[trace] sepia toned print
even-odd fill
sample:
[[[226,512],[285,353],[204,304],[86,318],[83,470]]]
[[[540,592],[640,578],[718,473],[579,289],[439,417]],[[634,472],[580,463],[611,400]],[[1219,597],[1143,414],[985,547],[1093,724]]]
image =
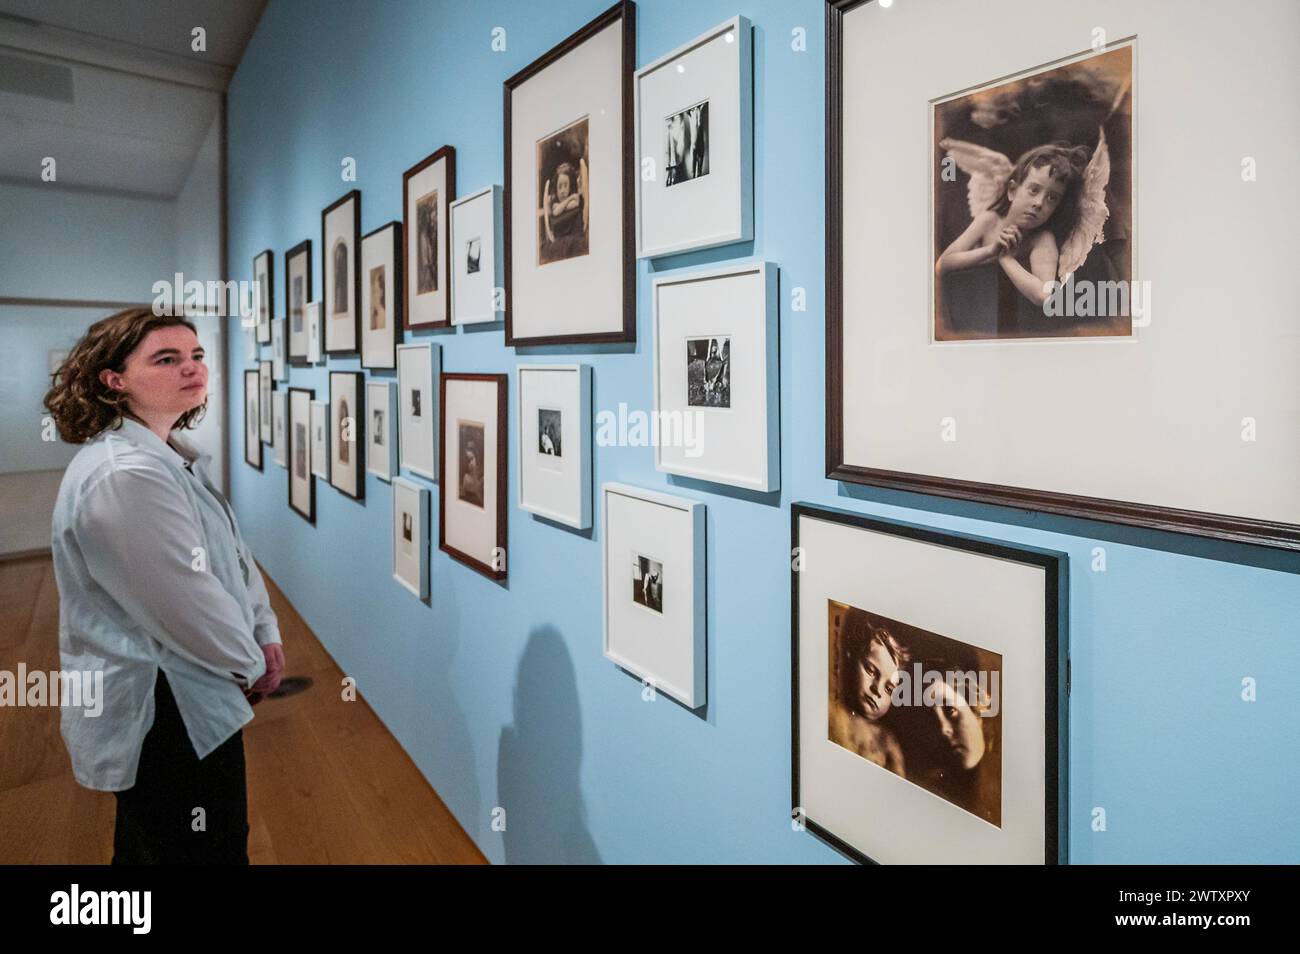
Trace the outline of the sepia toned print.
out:
[[[588,254],[590,209],[588,119],[584,117],[565,128],[539,140],[536,145],[537,171],[538,266]]]
[[[370,289],[370,305],[369,326],[370,330],[384,330],[386,326],[385,266],[381,265],[371,269],[369,277]]]
[[[459,499],[474,506],[482,508],[484,504],[484,474],[485,432],[484,425],[478,422],[458,421],[458,438],[459,482],[457,490]]]
[[[433,190],[418,198],[416,204],[417,262],[416,261],[417,294],[424,294],[438,291],[438,191]]]

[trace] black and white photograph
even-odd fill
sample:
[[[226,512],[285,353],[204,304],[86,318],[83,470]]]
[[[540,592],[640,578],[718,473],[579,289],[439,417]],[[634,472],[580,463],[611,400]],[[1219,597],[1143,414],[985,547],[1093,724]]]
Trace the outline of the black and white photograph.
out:
[[[632,567],[632,599],[636,603],[658,613],[663,614],[663,567],[661,562],[639,554],[634,557]]]
[[[387,327],[387,313],[385,297],[385,267],[381,265],[370,269],[369,280],[369,327],[371,331],[382,330]]]
[[[295,334],[301,334],[304,329],[303,316],[305,300],[304,295],[304,286],[302,276],[295,276],[293,282],[290,307],[291,331]]]
[[[245,413],[245,462],[259,470],[263,468],[262,455],[260,397],[261,391],[261,376],[258,369],[244,371]]]
[[[260,438],[263,443],[268,444],[273,443],[272,422],[271,397],[273,390],[273,360],[261,360],[258,365],[260,430]]]
[[[538,453],[543,455],[557,458],[562,456],[562,449],[561,442],[562,432],[561,421],[562,413],[560,409],[548,408],[538,408]]]
[[[458,448],[460,480],[457,489],[458,499],[477,507],[484,507],[484,427],[483,423],[460,420],[458,424]]]
[[[331,259],[333,275],[330,291],[332,313],[339,315],[350,311],[351,271],[351,250],[346,238],[340,237],[335,240],[331,250]]]
[[[293,447],[294,451],[294,471],[297,478],[305,480],[308,475],[308,453],[307,426],[300,422],[295,422],[294,427]]]
[[[409,411],[412,418],[420,418],[422,415],[422,394],[421,390],[417,388],[413,388],[410,392],[410,398]]]
[[[417,252],[416,290],[417,294],[435,293],[439,288],[438,250],[438,191],[434,190],[419,197],[416,201],[416,222]]]
[[[664,183],[667,188],[709,174],[709,145],[708,128],[709,104],[706,100],[667,117],[665,122]]]
[[[590,195],[588,134],[589,126],[586,116],[539,140],[536,144],[538,217],[537,260],[539,266],[587,254],[589,250]]]
[[[480,270],[480,266],[482,247],[481,237],[476,236],[467,240],[466,244],[465,267],[466,274],[477,274]]]
[[[372,411],[372,442],[377,446],[384,446],[385,442],[384,436],[385,428],[384,412],[382,408],[374,408]]]
[[[687,406],[692,407],[731,408],[731,389],[730,336],[713,336],[715,337],[688,338],[686,342],[687,382]]]
[[[412,518],[410,512],[403,512],[402,517],[402,531],[403,540],[409,544],[412,540]]]

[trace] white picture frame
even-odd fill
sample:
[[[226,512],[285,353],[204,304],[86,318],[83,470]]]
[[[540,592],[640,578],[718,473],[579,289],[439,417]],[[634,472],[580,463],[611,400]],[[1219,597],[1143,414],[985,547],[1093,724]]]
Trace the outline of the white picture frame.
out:
[[[316,301],[306,303],[305,310],[305,317],[307,328],[307,363],[316,366],[322,362],[323,354],[323,346],[321,312],[321,303]]]
[[[275,463],[282,467],[287,467],[287,398],[288,392],[284,390],[275,390],[272,395],[273,447]]]
[[[393,579],[421,600],[429,599],[430,583],[429,577],[430,563],[429,529],[430,523],[430,492],[428,488],[397,475],[393,480]]]
[[[614,482],[602,484],[603,536],[603,651],[606,658],[692,710],[706,704],[706,505],[700,501]]]
[[[286,319],[282,318],[272,319],[272,345],[273,379],[278,382],[284,382],[288,380],[288,364],[286,350],[287,344],[285,334]]]
[[[452,325],[462,325],[493,322],[502,318],[502,311],[498,308],[503,292],[502,274],[504,254],[501,224],[502,206],[502,188],[496,184],[454,200],[450,207],[451,227]]]
[[[637,177],[637,254],[641,259],[725,245],[753,239],[753,184],[752,25],[746,17],[735,16],[638,70],[635,75],[637,155],[642,174]]]
[[[402,339],[401,283],[398,264],[401,260],[401,225],[394,220],[363,236],[361,240],[360,269],[359,277],[360,287],[361,364],[363,368],[388,370],[396,367],[396,346]]]
[[[311,455],[312,474],[328,482],[330,470],[329,439],[329,401],[313,401],[311,405],[311,432],[312,436]]]
[[[365,422],[366,468],[368,472],[390,483],[398,468],[397,430],[395,424],[397,413],[397,387],[395,381],[370,379],[366,383],[366,418]]]
[[[439,424],[439,384],[441,376],[441,346],[430,342],[420,342],[397,345],[398,397],[399,469],[436,481],[438,477],[437,469]]]
[[[659,421],[681,421],[678,441],[661,426],[661,439],[655,444],[655,465],[660,471],[768,493],[780,488],[778,268],[770,262],[754,262],[724,267],[678,271],[656,277],[652,285],[653,375],[654,407]]]
[[[591,366],[584,364],[519,364],[516,369],[517,391],[516,439],[518,467],[518,504],[521,509],[580,530],[587,530],[592,524],[592,451]]]

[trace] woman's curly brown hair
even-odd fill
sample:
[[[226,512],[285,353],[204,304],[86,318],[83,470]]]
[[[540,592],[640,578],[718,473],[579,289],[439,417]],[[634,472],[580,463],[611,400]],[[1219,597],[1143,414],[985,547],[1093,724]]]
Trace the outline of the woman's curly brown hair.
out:
[[[106,429],[119,427],[124,416],[131,416],[125,395],[110,388],[100,380],[100,372],[107,369],[123,373],[127,358],[152,330],[178,325],[187,326],[197,334],[196,326],[182,316],[157,316],[148,308],[134,308],[118,312],[94,323],[51,377],[51,387],[44,399],[44,404],[53,417],[60,436],[66,443],[79,444],[89,441]],[[192,428],[201,420],[206,410],[206,402],[179,416],[174,428]]]

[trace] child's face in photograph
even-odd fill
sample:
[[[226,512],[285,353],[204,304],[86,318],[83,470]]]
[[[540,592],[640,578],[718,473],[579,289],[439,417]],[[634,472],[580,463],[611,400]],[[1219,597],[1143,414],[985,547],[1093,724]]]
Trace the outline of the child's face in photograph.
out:
[[[938,704],[933,707],[939,730],[954,756],[964,769],[974,768],[981,760],[985,752],[985,745],[979,715],[953,687],[941,682],[935,682],[935,688],[942,694]]]
[[[565,199],[570,195],[572,187],[569,177],[567,173],[562,173],[557,176],[556,183],[556,193],[557,201],[561,201]]]
[[[874,639],[869,645],[865,657],[858,663],[858,698],[860,711],[870,721],[877,721],[889,711],[892,701],[892,692],[898,678],[898,667],[890,653],[880,641]]]
[[[1066,182],[1053,176],[1048,165],[1041,165],[1030,170],[1023,184],[1015,183],[1009,188],[1010,204],[1007,220],[1007,224],[1019,227],[1023,232],[1039,228],[1050,218],[1064,197]]]

